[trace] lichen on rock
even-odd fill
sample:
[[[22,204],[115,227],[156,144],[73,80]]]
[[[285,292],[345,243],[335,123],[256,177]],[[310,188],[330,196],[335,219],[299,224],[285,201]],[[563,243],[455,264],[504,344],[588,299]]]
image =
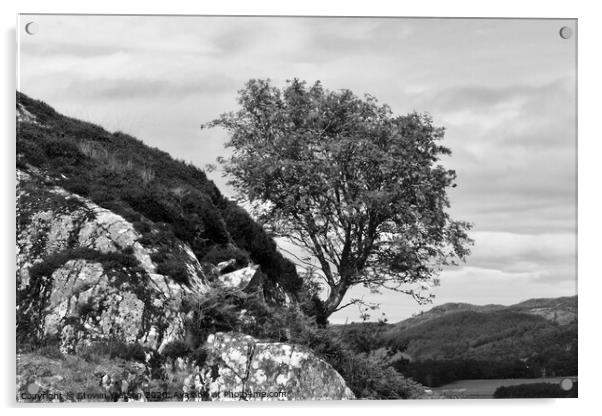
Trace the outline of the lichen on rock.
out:
[[[252,280],[256,273],[258,269],[258,265],[251,265],[222,275],[217,278],[217,284],[221,287],[228,289],[233,289],[244,290],[249,284]]]
[[[217,400],[221,401],[240,400],[330,400],[353,399],[354,395],[338,372],[308,349],[300,346],[280,342],[260,341],[248,335],[232,333],[217,333],[209,336],[206,343],[208,359],[204,366],[187,378],[184,383],[183,391],[196,400]]]
[[[156,272],[156,266],[151,259],[152,248],[144,247],[139,241],[141,236],[126,219],[62,188],[48,188],[37,175],[18,171],[17,203],[18,208],[17,245],[18,333],[40,337],[56,336],[61,339],[61,349],[66,352],[75,352],[81,342],[88,344],[97,340],[115,338],[127,343],[138,342],[147,347],[159,350],[168,343],[184,336],[184,315],[180,311],[183,298],[192,294],[200,297],[208,288],[200,264],[190,249],[182,242],[176,242],[181,248],[181,255],[187,267],[188,284],[182,284]]]

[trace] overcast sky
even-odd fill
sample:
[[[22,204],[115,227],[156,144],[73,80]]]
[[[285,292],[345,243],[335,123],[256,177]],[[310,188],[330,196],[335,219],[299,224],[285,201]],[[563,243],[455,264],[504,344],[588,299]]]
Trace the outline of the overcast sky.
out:
[[[218,130],[201,130],[199,126],[225,111],[236,110],[236,93],[249,78],[269,78],[280,86],[293,76],[312,82],[319,79],[327,89],[349,88],[358,94],[368,93],[391,106],[395,113],[429,112],[437,125],[446,126],[445,144],[454,152],[444,163],[458,172],[458,186],[450,193],[453,217],[474,222],[475,247],[465,265],[443,273],[434,304],[453,302],[512,304],[529,298],[576,295],[576,91],[576,37],[565,40],[558,35],[562,25],[576,29],[575,21],[547,20],[379,19],[286,18],[22,16],[20,31],[28,21],[38,22],[39,32],[33,36],[21,34],[19,89],[32,97],[43,100],[65,114],[97,123],[111,131],[122,130],[202,168],[224,154],[225,132]],[[390,321],[397,321],[423,309],[407,296],[391,293],[374,295],[358,287],[348,297],[364,296],[365,301],[379,302]],[[333,322],[358,319],[357,309],[346,309],[330,317]],[[218,171],[210,175],[226,195],[230,193]]]

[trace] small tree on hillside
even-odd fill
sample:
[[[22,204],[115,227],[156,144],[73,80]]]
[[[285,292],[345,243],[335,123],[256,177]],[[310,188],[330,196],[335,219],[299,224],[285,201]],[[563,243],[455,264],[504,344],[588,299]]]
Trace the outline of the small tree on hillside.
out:
[[[224,127],[231,135],[226,146],[232,148],[232,156],[220,160],[240,198],[248,202],[254,215],[276,236],[284,237],[305,250],[319,263],[319,276],[330,290],[321,310],[324,318],[357,300],[342,305],[343,298],[351,287],[361,284],[375,290],[386,288],[410,294],[422,303],[431,297],[424,293],[425,283],[433,281],[442,266],[455,264],[469,254],[468,223],[452,220],[446,210],[449,206],[446,189],[454,186],[455,172],[437,164],[441,155],[450,155],[450,150],[440,145],[445,130],[433,126],[429,115],[415,113],[395,117],[387,105],[379,105],[374,97],[359,98],[349,90],[328,91],[318,82],[309,87],[303,82],[295,79],[281,90],[271,85],[269,80],[250,80],[239,94],[238,101],[241,107],[237,112],[224,114],[204,127]],[[302,264],[309,264],[308,259],[298,258]]]

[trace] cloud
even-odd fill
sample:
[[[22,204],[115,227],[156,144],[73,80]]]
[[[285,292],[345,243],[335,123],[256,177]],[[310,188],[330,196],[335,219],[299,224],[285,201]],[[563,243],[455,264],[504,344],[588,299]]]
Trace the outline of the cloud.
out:
[[[501,272],[516,273],[520,272],[537,273],[541,276],[553,276],[554,280],[575,280],[576,252],[576,234],[572,233],[542,234],[516,234],[505,232],[497,232],[483,231],[481,232],[474,232],[470,235],[475,241],[471,256],[467,260],[466,267],[472,267],[496,270]]]
[[[456,170],[458,174],[458,188],[452,192],[454,205],[482,230],[502,230],[525,233],[542,232],[551,229],[574,230],[576,199],[576,171],[575,92],[570,76],[546,84],[532,85],[513,84],[504,86],[467,86],[445,89],[437,93],[422,93],[423,106],[433,108],[440,121],[447,129],[444,142],[454,153],[452,157],[445,160],[445,165]]]
[[[110,44],[98,45],[93,46],[77,42],[69,41],[57,43],[33,43],[22,49],[23,54],[39,57],[49,57],[64,56],[81,58],[104,57],[121,53],[136,51],[133,48]]]
[[[146,78],[125,78],[115,79],[101,78],[89,80],[80,79],[74,80],[70,83],[65,92],[73,97],[116,100],[127,100],[145,98],[171,97],[181,99],[189,95],[212,95],[235,91],[239,86],[238,82],[224,75],[218,74],[186,80],[178,79]]]
[[[345,51],[345,55],[361,56],[366,61],[376,58],[384,53],[389,53],[393,54],[399,51],[401,45],[409,39],[414,32],[413,23],[409,20],[401,21],[394,19],[369,19],[336,18],[332,19],[318,19],[312,22],[310,35],[306,39],[306,47],[312,58],[320,62],[340,60],[341,51]]]
[[[545,271],[515,272],[506,272],[494,269],[466,267],[462,269],[446,272],[441,279],[441,285],[434,290],[437,304],[456,301],[459,293],[465,292],[470,295],[474,303],[481,304],[493,303],[512,304],[531,298],[569,296],[576,294],[576,279],[563,279],[557,278]]]
[[[415,97],[415,102],[429,102],[436,110],[456,111],[464,109],[470,109],[476,111],[486,111],[497,108],[511,102],[522,102],[535,101],[541,106],[547,106],[547,102],[542,100],[559,96],[566,99],[566,93],[571,93],[575,85],[569,77],[539,85],[523,84],[515,84],[494,86],[488,85],[467,85],[457,86],[425,92],[423,91]]]

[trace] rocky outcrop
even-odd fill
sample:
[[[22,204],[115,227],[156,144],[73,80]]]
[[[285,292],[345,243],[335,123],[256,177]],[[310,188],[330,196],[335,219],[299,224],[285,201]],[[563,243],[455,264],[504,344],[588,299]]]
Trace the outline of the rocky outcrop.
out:
[[[180,311],[183,299],[189,295],[199,296],[206,292],[207,286],[201,266],[191,250],[180,241],[174,247],[187,271],[187,284],[178,283],[168,276],[156,273],[156,266],[151,259],[153,251],[139,242],[141,236],[130,223],[120,216],[62,188],[44,186],[39,177],[18,170],[17,208],[17,269],[18,321],[21,331],[31,331],[40,338],[60,337],[62,352],[75,352],[80,344],[111,338],[127,343],[138,342],[147,347],[160,350],[167,343],[183,337],[183,315]]]
[[[293,264],[282,257],[270,236],[240,207],[225,199],[203,172],[123,133],[109,133],[100,127],[60,115],[46,104],[17,93],[17,227],[16,231],[17,271],[17,396],[19,401],[147,401],[217,399],[285,400],[354,398],[338,373],[308,349],[283,343],[263,341],[245,335],[214,332],[222,330],[242,331],[285,339],[279,335],[263,333],[259,321],[277,305],[288,304],[302,284]]]
[[[185,320],[190,318],[184,313],[183,302],[190,297],[200,299],[208,292],[210,283],[216,290],[243,291],[252,285],[259,266],[252,265],[225,274],[213,273],[211,279],[206,278],[203,269],[190,249],[184,243],[177,241],[172,246],[186,266],[187,284],[179,283],[168,276],[157,273],[152,257],[154,248],[145,246],[140,242],[141,236],[130,222],[118,215],[62,188],[45,186],[43,177],[19,171],[17,203],[17,333],[42,339],[59,338],[61,353],[75,356],[96,342],[117,340],[124,344],[136,344],[160,352],[168,343],[185,339]],[[276,400],[349,399],[354,397],[342,378],[333,368],[306,348],[278,342],[262,342],[250,336],[231,333],[218,333],[209,336],[205,346],[209,357],[201,368],[181,359],[165,372],[180,388],[181,395],[170,399],[199,400]],[[98,370],[99,385],[109,399],[114,396],[124,400],[145,400],[141,377],[151,371],[143,366],[122,375],[117,366]],[[53,377],[36,381],[34,385],[62,391],[58,362]],[[186,376],[183,380],[173,375],[184,369]],[[216,267],[224,269],[232,266],[234,262],[226,262]],[[32,381],[23,379],[24,389],[31,385]]]
[[[337,372],[328,364],[306,348],[281,342],[262,342],[248,335],[229,333],[217,333],[209,336],[206,345],[208,356],[207,362],[202,367],[185,379],[183,390],[185,394],[184,400],[217,400],[221,401],[240,400],[330,400],[353,399],[354,395]]]
[[[258,267],[257,265],[251,265],[241,269],[228,273],[222,275],[217,278],[217,285],[225,289],[232,289],[243,290],[247,288],[251,282],[256,273],[257,273]]]
[[[26,123],[30,123],[39,126],[44,127],[37,121],[37,117],[28,111],[21,103],[17,103],[16,113],[17,117],[17,122],[21,123],[25,122]]]

